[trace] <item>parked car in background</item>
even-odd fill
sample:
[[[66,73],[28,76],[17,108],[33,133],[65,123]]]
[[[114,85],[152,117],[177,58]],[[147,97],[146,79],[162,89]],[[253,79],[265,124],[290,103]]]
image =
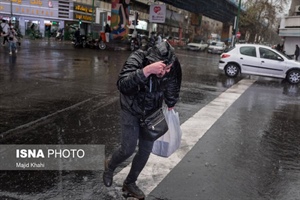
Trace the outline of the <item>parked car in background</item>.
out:
[[[270,47],[264,45],[250,44],[236,44],[234,48],[229,49],[226,53],[221,54],[219,62],[219,69],[223,70],[227,76],[231,77],[235,77],[239,74],[247,74],[265,76],[286,79],[289,83],[294,84],[298,84],[300,81],[300,63],[295,61],[282,53]]]
[[[194,39],[192,42],[187,44],[187,49],[190,50],[203,51],[207,49],[208,45],[205,41],[204,43],[204,40],[198,40]]]
[[[214,41],[210,43],[207,49],[207,52],[210,53],[216,53],[220,54],[224,52],[226,48],[227,47],[225,43],[220,41]]]

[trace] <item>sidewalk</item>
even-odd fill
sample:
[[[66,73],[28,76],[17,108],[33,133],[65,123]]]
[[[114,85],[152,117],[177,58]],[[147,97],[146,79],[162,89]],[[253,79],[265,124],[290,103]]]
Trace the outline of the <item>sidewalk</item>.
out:
[[[46,43],[50,43],[60,45],[73,45],[73,41],[69,40],[64,40],[60,41],[55,39],[56,38],[52,37],[51,38],[33,39],[27,38],[23,38],[21,42],[24,43],[29,44]],[[127,44],[123,42],[115,41],[117,42],[104,43],[108,46],[107,47],[105,50],[129,50],[129,43]]]
[[[69,40],[64,40],[60,41],[55,39],[54,37],[37,39],[31,39],[27,37],[25,37],[21,39],[21,47],[22,49],[22,44],[47,44],[52,43],[50,44],[65,45],[73,45],[73,42]],[[126,51],[130,51],[130,45],[129,41],[128,43],[121,41],[110,41],[109,43],[105,43],[107,46],[105,50],[114,50],[116,51],[121,50]],[[182,49],[186,49],[186,46],[174,46],[174,48],[179,50]]]

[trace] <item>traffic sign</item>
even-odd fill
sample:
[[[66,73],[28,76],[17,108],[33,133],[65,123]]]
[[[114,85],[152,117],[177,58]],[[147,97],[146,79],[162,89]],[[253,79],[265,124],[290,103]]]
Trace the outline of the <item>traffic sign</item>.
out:
[[[237,32],[236,35],[237,38],[240,38],[241,37],[241,33],[239,32]]]

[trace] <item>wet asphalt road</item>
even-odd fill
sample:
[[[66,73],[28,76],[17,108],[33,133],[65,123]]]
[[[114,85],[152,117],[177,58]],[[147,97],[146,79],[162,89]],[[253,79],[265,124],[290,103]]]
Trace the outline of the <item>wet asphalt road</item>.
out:
[[[178,189],[170,192],[169,196],[162,193],[159,186],[153,191],[153,195],[165,199],[176,199],[177,193],[190,193],[196,189],[200,196],[188,199],[272,199],[285,200],[300,199],[299,188],[300,151],[299,147],[300,137],[299,87],[290,85],[283,80],[245,76],[235,79],[227,78],[217,70],[218,56],[200,52],[191,52],[177,49],[177,54],[182,64],[183,72],[183,81],[180,101],[177,106],[182,123],[228,88],[243,78],[258,79],[235,103],[196,145],[194,149],[171,173],[170,179],[166,178],[161,184],[162,189],[176,181],[181,188],[187,185],[194,185],[197,180],[201,179],[204,186],[188,188],[183,191]],[[109,50],[103,51],[92,49],[74,49],[70,43],[51,41],[33,41],[25,40],[16,56],[9,56],[7,47],[0,47],[0,144],[105,144],[108,156],[118,144],[119,121],[119,104],[116,83],[118,73],[130,52]],[[103,187],[100,171],[0,171],[0,199],[111,199]],[[186,182],[182,182],[189,166],[199,166],[199,173]],[[205,158],[212,158],[216,160],[205,165]]]

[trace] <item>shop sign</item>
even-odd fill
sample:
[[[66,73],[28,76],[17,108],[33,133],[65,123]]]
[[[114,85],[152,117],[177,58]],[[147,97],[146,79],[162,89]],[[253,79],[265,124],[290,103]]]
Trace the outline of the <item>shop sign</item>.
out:
[[[76,13],[74,13],[74,19],[82,20],[87,21],[91,21],[89,22],[93,21],[93,19],[91,15],[87,15]]]
[[[150,4],[150,9],[149,20],[150,22],[159,23],[165,23],[166,13],[166,5],[164,4],[152,4],[151,6]]]
[[[43,6],[41,5],[43,4],[41,0],[30,0],[30,4],[33,5]]]
[[[22,0],[10,0],[14,3],[22,4]]]
[[[85,5],[81,4],[74,3],[74,10],[77,11],[88,13],[93,13],[93,8],[90,6]]]
[[[21,14],[25,14],[41,16],[46,16],[57,17],[53,14],[55,14],[52,10],[50,11],[46,9],[39,9],[27,7],[28,8],[24,7],[15,7],[15,12],[13,13],[18,14],[16,13]],[[56,14],[57,16],[57,13]]]
[[[13,14],[26,15],[30,15],[34,17],[58,17],[58,10],[46,7],[39,7],[27,5],[15,5],[12,7],[13,9]],[[11,7],[10,6],[9,4],[0,5],[0,11],[9,12],[10,12]],[[23,3],[25,3],[24,0]],[[29,3],[29,2],[30,1],[26,2]]]
[[[53,8],[53,5],[52,0],[49,0],[48,2],[48,6],[49,8]]]
[[[22,0],[1,0],[2,3],[2,1],[4,2],[8,2],[11,3],[9,2],[21,4],[22,2]]]

